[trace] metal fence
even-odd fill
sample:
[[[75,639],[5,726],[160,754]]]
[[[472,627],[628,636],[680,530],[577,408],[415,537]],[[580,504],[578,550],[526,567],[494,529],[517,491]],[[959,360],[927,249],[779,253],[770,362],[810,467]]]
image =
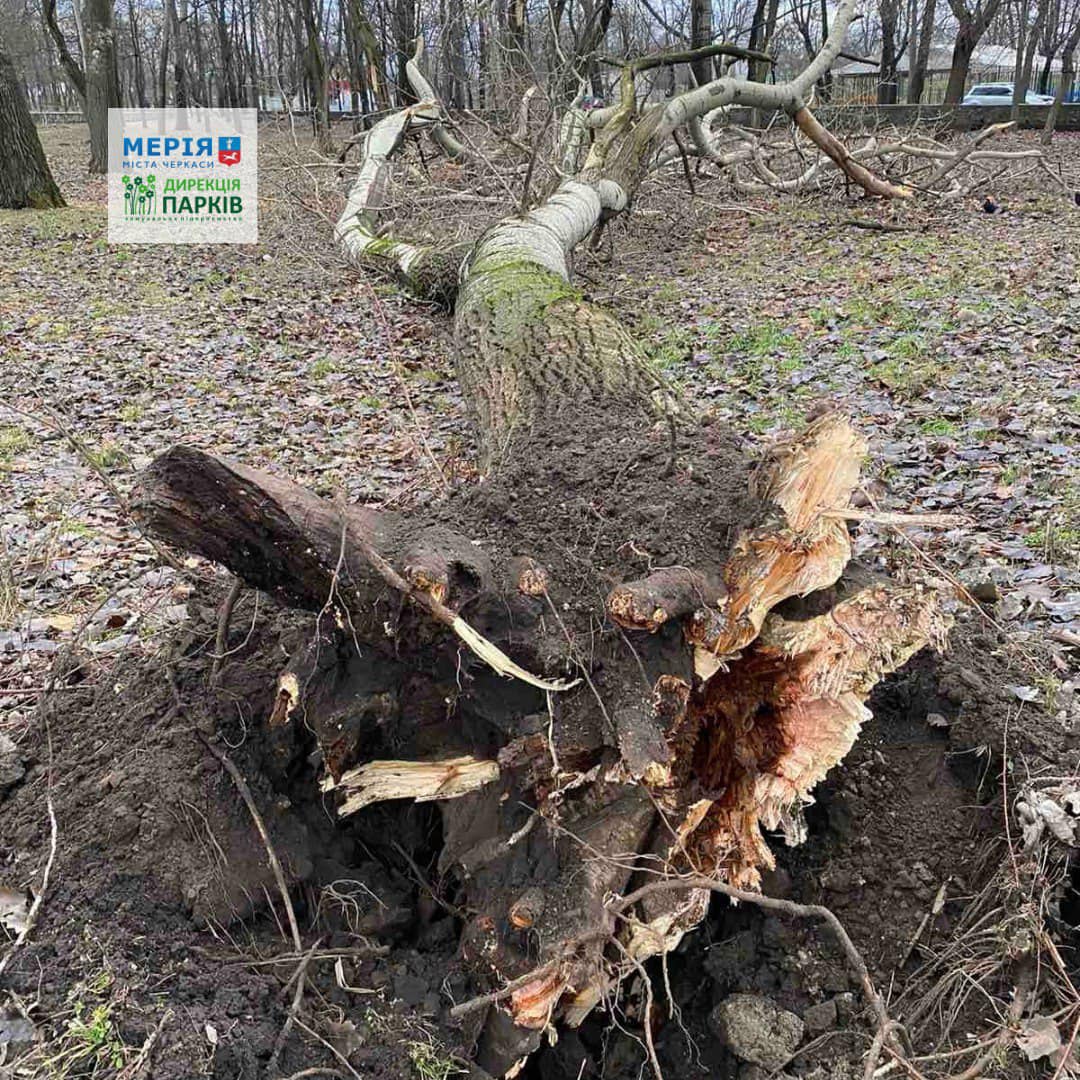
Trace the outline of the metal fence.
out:
[[[882,81],[880,74],[876,72],[855,74],[835,74],[833,80],[832,101],[839,104],[876,104],[878,99],[878,89]],[[949,77],[949,71],[944,70],[927,72],[919,104],[943,104]],[[981,70],[968,78],[968,89],[981,83],[1004,82],[1014,82],[1016,72],[1011,66]],[[1061,72],[1051,72],[1045,92],[1040,86],[1040,68],[1036,62],[1029,90],[1054,95],[1061,77]],[[900,72],[897,78],[897,103],[907,103],[908,73]]]

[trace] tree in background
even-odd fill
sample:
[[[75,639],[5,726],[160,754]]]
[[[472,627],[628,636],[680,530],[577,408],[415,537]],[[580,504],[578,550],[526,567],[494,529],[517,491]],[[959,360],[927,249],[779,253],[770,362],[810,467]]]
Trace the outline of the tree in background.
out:
[[[23,86],[0,38],[0,209],[39,209],[63,206],[64,201],[52,175],[31,116]]]
[[[90,173],[103,173],[107,171],[108,142],[108,109],[121,106],[113,7],[112,0],[86,0],[81,10],[75,0],[74,12],[84,59],[81,66],[71,52],[57,17],[56,0],[45,0],[42,11],[46,28],[57,50],[62,67],[80,97],[90,132]]]
[[[959,104],[964,95],[972,57],[976,48],[1000,9],[1003,0],[976,0],[974,7],[968,7],[964,0],[949,0],[950,7],[959,25],[954,42],[951,70],[945,96],[945,104]]]

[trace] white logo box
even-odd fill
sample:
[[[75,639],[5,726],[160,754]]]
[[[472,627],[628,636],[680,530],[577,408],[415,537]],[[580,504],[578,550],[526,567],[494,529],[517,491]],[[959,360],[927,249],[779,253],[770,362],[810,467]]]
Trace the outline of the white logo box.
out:
[[[257,111],[253,109],[174,108],[164,109],[109,109],[108,239],[111,244],[143,243],[252,244],[258,241]]]

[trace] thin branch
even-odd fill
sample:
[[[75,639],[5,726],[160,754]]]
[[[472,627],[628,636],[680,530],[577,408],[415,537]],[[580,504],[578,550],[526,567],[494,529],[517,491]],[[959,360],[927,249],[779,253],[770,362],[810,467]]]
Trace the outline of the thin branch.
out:
[[[821,905],[805,905],[736,888],[705,877],[690,877],[656,881],[643,886],[625,897],[617,898],[608,905],[614,912],[623,912],[647,896],[663,892],[705,889],[738,901],[803,919],[818,919],[827,923],[857,975],[865,998],[875,1015],[881,1046],[895,1040],[896,1023],[889,1017],[883,1000],[873,984],[866,963],[838,918],[830,909]],[[877,1058],[873,1051],[868,1059],[868,1075],[872,1074]],[[903,1056],[898,1045],[894,1051],[899,1058]]]
[[[296,983],[296,988],[288,1016],[276,1040],[267,1068],[267,1075],[271,1076],[277,1069],[277,1064],[286,1043],[289,1034],[296,1020],[300,1010],[306,985],[306,975],[307,969],[321,942],[319,938],[307,952],[301,960],[295,975]]]
[[[236,603],[243,589],[243,582],[237,578],[233,584],[221,608],[217,628],[215,642],[215,651],[210,674],[210,682],[212,686],[217,684],[220,674],[222,662],[226,654],[225,649],[232,613]]]
[[[247,807],[266,850],[271,868],[286,909],[294,945],[298,953],[303,953],[304,949],[294,909],[281,865],[271,841],[262,816],[258,809],[247,783],[237,767],[227,755],[213,744],[202,731],[195,730],[199,739],[230,775]]]

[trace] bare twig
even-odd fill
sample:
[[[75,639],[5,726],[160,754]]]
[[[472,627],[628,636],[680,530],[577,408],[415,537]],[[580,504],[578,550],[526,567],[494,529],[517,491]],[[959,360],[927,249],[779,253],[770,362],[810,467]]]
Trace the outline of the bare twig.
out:
[[[236,603],[243,589],[243,584],[238,578],[233,584],[222,605],[218,621],[215,643],[215,651],[210,676],[210,682],[212,686],[217,684],[220,674],[221,665],[225,655],[225,649],[232,613]]]
[[[571,689],[579,680],[570,681],[541,679],[520,667],[496,646],[477,632],[462,618],[428,593],[409,584],[374,548],[366,539],[356,531],[350,530],[350,539],[371,565],[388,584],[428,611],[436,620],[451,629],[469,648],[477,656],[504,677],[515,677],[542,690],[561,691]]]
[[[895,1035],[898,1025],[889,1016],[882,998],[874,986],[865,961],[835,914],[828,908],[821,905],[805,905],[740,889],[703,877],[688,877],[655,881],[641,887],[625,897],[616,898],[609,906],[612,911],[622,912],[646,897],[655,893],[696,889],[706,889],[739,901],[802,919],[820,919],[828,924],[859,979],[864,997],[875,1015],[880,1043],[876,1037],[877,1053],[872,1049],[867,1061],[867,1076],[872,1075],[881,1047],[893,1041],[897,1057],[902,1058],[903,1054]]]
[[[303,953],[304,949],[295,913],[283,871],[263,820],[246,781],[232,760],[209,740],[203,732],[196,730],[199,739],[231,776],[252,817],[253,821],[266,849],[271,869],[286,909],[293,940],[297,953]]]
[[[296,1020],[300,1010],[306,985],[306,973],[313,956],[321,943],[321,939],[315,942],[301,960],[294,977],[296,981],[296,987],[292,1003],[284,1024],[276,1040],[267,1068],[267,1076],[271,1078],[277,1069],[277,1064],[290,1032]]]

